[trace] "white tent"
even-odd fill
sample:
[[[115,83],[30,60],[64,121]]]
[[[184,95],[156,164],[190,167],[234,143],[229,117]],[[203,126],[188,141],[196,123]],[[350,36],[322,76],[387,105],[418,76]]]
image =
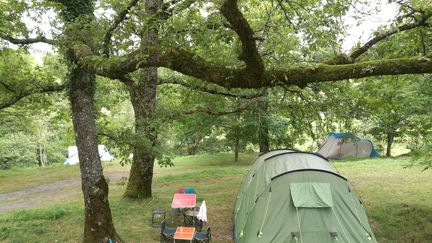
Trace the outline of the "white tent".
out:
[[[65,161],[64,164],[67,165],[72,165],[77,164],[79,163],[78,150],[76,146],[69,146],[68,149],[68,157]],[[114,157],[110,154],[105,145],[98,145],[99,156],[100,156],[101,161],[109,161],[114,160]]]

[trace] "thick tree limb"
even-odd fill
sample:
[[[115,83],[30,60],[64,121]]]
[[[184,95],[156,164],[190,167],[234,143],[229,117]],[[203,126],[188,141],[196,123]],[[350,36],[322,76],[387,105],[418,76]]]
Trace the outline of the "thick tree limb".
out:
[[[54,44],[54,41],[43,36],[39,36],[35,38],[21,39],[15,38],[9,35],[2,33],[0,33],[0,38],[1,38],[8,41],[13,44],[20,45],[27,45],[31,44],[40,43]]]
[[[367,77],[390,75],[411,74],[432,73],[432,61],[431,57],[415,57],[412,58],[385,59],[376,61],[368,61],[351,64],[337,65],[330,65],[322,64],[315,67],[301,68],[296,68],[267,72],[266,77],[266,84],[270,79],[274,82],[280,82],[289,85],[295,85],[301,87],[305,87],[308,83],[313,83],[351,79],[355,79]]]
[[[408,24],[402,25],[396,28],[383,33],[376,36],[370,40],[362,46],[353,51],[349,56],[349,57],[353,63],[359,56],[360,56],[366,52],[373,46],[379,42],[397,33],[413,29],[422,26],[426,26],[428,25],[427,20],[432,16],[432,12],[427,13],[423,15],[417,22]]]
[[[254,32],[248,22],[243,15],[239,9],[237,4],[237,0],[225,0],[221,8],[221,12],[223,16],[227,19],[230,24],[239,37],[242,44],[242,52],[238,58],[246,63],[246,70],[250,77],[260,79],[264,72],[264,64],[262,59],[259,53],[254,36]]]
[[[411,74],[432,73],[432,61],[431,57],[418,57],[408,58],[386,59],[375,61],[368,61],[351,64],[335,65],[320,64],[312,66],[307,66],[291,68],[283,70],[267,70],[262,77],[250,78],[250,74],[244,69],[229,68],[214,62],[210,62],[194,54],[182,49],[171,49],[167,51],[151,47],[145,48],[141,48],[125,56],[108,58],[92,55],[91,51],[83,45],[75,44],[75,54],[80,65],[89,71],[99,75],[115,79],[123,76],[140,68],[147,67],[164,67],[201,80],[228,88],[255,88],[285,85],[295,85],[300,87],[304,87],[310,83],[342,80],[375,76],[388,75]]]
[[[133,79],[130,75],[126,74],[126,75],[119,77],[118,80],[122,82],[127,86],[129,87],[136,84],[137,82],[137,81]]]
[[[113,22],[106,32],[104,36],[103,47],[103,51],[104,55],[108,57],[110,48],[111,40],[113,33],[122,22],[127,19],[127,15],[132,8],[140,1],[138,0],[131,0],[125,8],[121,11],[118,14],[114,19]]]
[[[218,84],[224,79],[228,81],[223,86],[228,87],[231,79],[236,77],[235,69],[229,69],[221,65],[209,62],[198,56],[185,50],[179,49],[162,50],[155,47],[143,47],[127,55],[119,57],[106,58],[94,55],[88,47],[82,44],[76,43],[74,47],[75,55],[80,65],[84,68],[99,75],[115,79],[120,78],[129,73],[145,67],[164,67],[175,70],[187,75]],[[250,80],[252,87],[253,80]]]
[[[221,95],[234,98],[247,99],[252,99],[257,98],[263,96],[263,94],[261,93],[244,94],[244,95],[230,93],[216,90],[205,87],[201,87],[194,85],[191,84],[181,80],[177,80],[169,79],[170,80],[164,79],[166,80],[160,80],[160,84],[175,84],[183,86],[194,90],[198,90],[198,91],[216,95]]]
[[[0,110],[3,109],[7,108],[15,104],[24,98],[30,96],[34,94],[46,93],[53,92],[61,91],[65,89],[65,84],[62,84],[58,85],[53,85],[42,87],[40,87],[30,90],[23,91],[17,94],[11,98],[7,100],[0,103]]]

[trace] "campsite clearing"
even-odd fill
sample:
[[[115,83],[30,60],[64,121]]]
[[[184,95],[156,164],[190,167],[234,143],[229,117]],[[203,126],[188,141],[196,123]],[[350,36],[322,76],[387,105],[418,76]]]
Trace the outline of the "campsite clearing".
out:
[[[121,236],[128,242],[159,242],[159,228],[151,226],[151,210],[155,208],[169,209],[173,194],[180,186],[194,186],[198,193],[198,200],[205,199],[207,204],[209,222],[212,227],[212,242],[231,242],[232,232],[232,212],[235,200],[246,172],[254,159],[255,154],[242,154],[240,162],[233,162],[232,154],[207,155],[182,157],[175,160],[176,168],[157,168],[154,189],[155,198],[151,201],[143,202],[131,201],[120,198],[126,185],[116,182],[110,182],[110,203],[113,212],[114,222]],[[379,242],[428,242],[432,237],[432,195],[429,190],[432,186],[432,171],[421,172],[419,167],[403,168],[411,162],[409,157],[387,158],[332,162],[343,176],[348,178],[364,202],[370,223]],[[62,203],[57,203],[51,206],[38,205],[38,209],[14,211],[0,214],[0,242],[27,242],[37,239],[41,242],[79,242],[82,236],[82,195],[78,193],[61,199]],[[13,169],[13,177],[9,171],[0,171],[0,192],[11,192],[29,187],[78,177],[78,166],[57,166],[43,168],[38,179],[34,176],[41,168]],[[105,173],[123,173],[128,171],[130,167],[121,167],[113,162],[105,164]],[[56,195],[50,195],[47,200],[55,200]],[[24,186],[18,187],[21,182]]]

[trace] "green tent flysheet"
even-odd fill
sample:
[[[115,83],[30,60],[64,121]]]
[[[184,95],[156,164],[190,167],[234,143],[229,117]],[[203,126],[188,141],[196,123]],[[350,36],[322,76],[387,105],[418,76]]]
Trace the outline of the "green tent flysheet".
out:
[[[315,154],[285,149],[286,150],[276,150],[260,155],[254,163],[245,178],[234,208],[234,241],[238,243],[325,243],[342,242],[347,243],[376,242],[375,238],[360,200],[354,192],[350,183],[334,169],[327,159],[319,155]]]

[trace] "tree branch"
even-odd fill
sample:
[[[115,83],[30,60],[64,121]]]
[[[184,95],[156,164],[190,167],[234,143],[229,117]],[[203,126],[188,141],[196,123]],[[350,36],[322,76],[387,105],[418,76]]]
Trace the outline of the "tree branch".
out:
[[[133,146],[133,142],[128,141],[130,140],[123,139],[122,137],[118,137],[111,134],[113,133],[104,132],[102,131],[98,131],[97,134],[98,137],[105,137],[117,143],[131,145],[129,146]]]
[[[104,55],[108,57],[109,56],[109,52],[111,41],[112,35],[115,30],[120,24],[122,22],[127,19],[127,15],[132,7],[136,6],[136,4],[140,1],[138,0],[131,0],[125,8],[121,11],[118,14],[114,19],[113,22],[106,32],[103,39],[103,51]]]
[[[332,81],[336,81],[376,76],[410,74],[432,73],[432,57],[415,57],[411,58],[407,58],[385,59],[373,61],[366,61],[352,64],[334,65],[321,64],[314,67],[300,68],[293,68],[285,70],[277,70],[266,73],[266,82],[278,82],[288,85],[295,85],[302,88],[310,83],[314,83]]]
[[[54,41],[45,37],[46,36],[39,36],[35,38],[19,39],[13,37],[9,35],[2,33],[0,33],[0,38],[1,38],[8,41],[13,44],[20,45],[26,45],[38,43],[45,43],[53,45],[54,43]]]
[[[366,52],[373,46],[377,43],[397,33],[413,29],[422,26],[427,26],[427,20],[432,16],[432,12],[430,12],[430,13],[422,15],[421,19],[414,23],[413,23],[402,25],[396,28],[383,33],[376,36],[370,40],[362,46],[353,51],[349,56],[349,57],[353,63],[359,56],[360,56]]]
[[[260,97],[264,96],[263,95],[262,93],[257,93],[245,94],[243,95],[230,93],[216,90],[207,88],[208,87],[200,87],[180,80],[168,79],[170,80],[164,79],[160,79],[159,85],[160,84],[175,84],[183,86],[191,89],[200,91],[201,92],[205,92],[210,94],[227,96],[228,97],[244,99],[252,99]]]
[[[262,77],[256,77],[252,80],[249,74],[245,73],[243,69],[229,68],[217,63],[207,61],[195,54],[181,49],[176,49],[164,50],[153,47],[141,48],[125,56],[108,58],[92,55],[90,49],[83,44],[75,43],[74,47],[75,55],[80,65],[89,71],[102,76],[115,79],[123,76],[140,68],[147,67],[164,67],[201,80],[228,88],[255,88],[285,85],[295,85],[300,87],[304,87],[310,83],[342,80],[375,76],[388,75],[432,73],[432,57],[417,57],[407,58],[385,59],[373,61],[366,61],[352,64],[336,65],[319,64],[312,66],[301,66],[287,69],[271,70],[266,71]]]
[[[248,22],[243,15],[239,9],[237,4],[237,0],[225,0],[221,8],[221,12],[223,16],[227,19],[230,24],[239,37],[242,44],[242,52],[238,58],[246,63],[246,74],[247,72],[251,78],[261,79],[265,69],[263,61],[258,51],[254,36],[254,32]]]
[[[278,5],[281,9],[283,13],[285,18],[290,25],[295,29],[297,29],[296,25],[293,23],[288,15],[288,12],[284,5],[283,6],[282,0],[277,0],[278,4]],[[299,14],[298,16],[300,16]]]
[[[7,108],[15,104],[24,98],[32,95],[35,94],[54,92],[61,91],[65,89],[65,84],[62,84],[58,85],[52,85],[43,87],[39,87],[35,89],[31,90],[27,90],[19,93],[14,96],[6,101],[0,103],[0,110],[3,109]]]

